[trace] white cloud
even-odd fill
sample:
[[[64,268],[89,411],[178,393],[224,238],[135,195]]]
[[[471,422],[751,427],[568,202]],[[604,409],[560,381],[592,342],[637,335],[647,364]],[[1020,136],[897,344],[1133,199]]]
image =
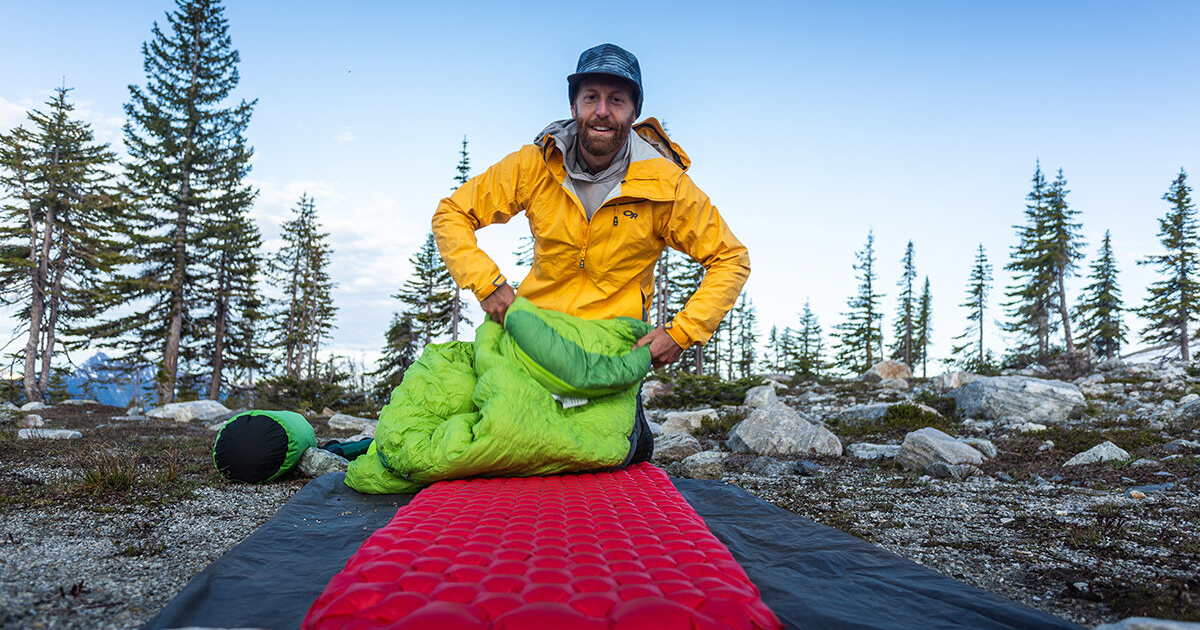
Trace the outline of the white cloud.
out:
[[[26,106],[12,102],[0,97],[0,131],[7,131],[20,125],[26,123],[28,109]]]
[[[339,133],[333,136],[334,140],[340,143],[349,143],[358,139],[358,138],[352,127],[347,126]]]

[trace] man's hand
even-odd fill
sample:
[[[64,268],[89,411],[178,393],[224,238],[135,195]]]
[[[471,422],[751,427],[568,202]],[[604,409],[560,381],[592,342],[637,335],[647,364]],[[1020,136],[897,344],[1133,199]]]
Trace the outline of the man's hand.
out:
[[[667,332],[663,326],[659,326],[638,340],[634,345],[634,349],[649,345],[652,359],[652,367],[659,368],[674,362],[682,355],[683,350]]]
[[[506,282],[500,286],[480,302],[482,309],[494,321],[503,325],[506,312],[515,299],[515,292],[511,285]]]

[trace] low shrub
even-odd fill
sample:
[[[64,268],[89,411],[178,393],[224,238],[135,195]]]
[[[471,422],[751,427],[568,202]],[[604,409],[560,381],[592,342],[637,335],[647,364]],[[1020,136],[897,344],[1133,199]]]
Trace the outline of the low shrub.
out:
[[[716,407],[724,405],[739,405],[743,403],[747,391],[751,388],[764,384],[763,378],[750,376],[729,382],[715,376],[678,373],[673,375],[658,375],[658,379],[672,384],[671,393],[661,395],[647,402],[648,408],[677,409],[707,407]]]

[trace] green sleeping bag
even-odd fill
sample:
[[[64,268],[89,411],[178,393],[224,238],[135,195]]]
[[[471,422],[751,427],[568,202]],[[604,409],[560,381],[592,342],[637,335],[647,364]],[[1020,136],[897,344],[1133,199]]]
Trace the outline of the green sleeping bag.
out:
[[[294,467],[308,448],[316,446],[315,432],[311,424],[300,414],[287,411],[252,410],[238,414],[223,424],[217,435],[213,450],[213,461],[220,474],[227,479],[252,483],[263,483],[276,479]]]
[[[475,342],[431,343],[407,372],[380,415],[374,441],[367,453],[350,464],[346,479],[348,486],[365,493],[408,493],[439,480],[475,476],[526,476],[601,469],[621,465],[630,453],[638,386],[650,367],[649,347],[632,349],[633,344],[653,327],[633,318],[593,321],[539,308],[519,297],[507,311],[504,328],[489,320],[478,327]],[[565,407],[553,395],[587,399],[586,404]]]

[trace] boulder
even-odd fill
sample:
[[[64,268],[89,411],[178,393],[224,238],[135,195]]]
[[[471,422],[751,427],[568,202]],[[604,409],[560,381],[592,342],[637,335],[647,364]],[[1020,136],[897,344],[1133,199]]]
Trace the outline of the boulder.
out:
[[[1131,460],[1130,454],[1110,441],[1106,441],[1082,453],[1076,455],[1063,464],[1063,467],[1115,461],[1122,462]]]
[[[1008,428],[1015,430],[1021,433],[1032,433],[1045,431],[1049,428],[1044,424],[1028,422],[1009,425]]]
[[[890,458],[896,457],[899,453],[902,447],[899,445],[882,445],[867,443],[855,443],[846,447],[846,453],[857,459],[870,460]]]
[[[9,411],[16,411],[20,409],[10,401],[2,401],[0,404],[0,410]]]
[[[35,411],[44,409],[48,406],[43,403],[39,402],[28,402],[19,407],[19,410],[24,412]]]
[[[958,412],[963,417],[979,417],[995,420],[1010,416],[1019,416],[1031,422],[1058,424],[1079,413],[1085,406],[1084,397],[1079,387],[1073,384],[1059,381],[1020,376],[981,377],[952,391]]]
[[[336,454],[316,447],[309,447],[303,454],[298,462],[299,472],[308,477],[316,477],[331,472],[345,472],[350,464],[347,459]]]
[[[34,414],[28,414],[17,420],[16,425],[20,428],[39,428],[45,425],[44,419],[40,415]]]
[[[935,478],[950,479],[958,481],[964,480],[972,476],[982,475],[982,470],[976,466],[969,464],[950,464],[938,461],[931,464],[926,467],[923,472]]]
[[[957,438],[962,442],[971,446],[980,452],[986,459],[991,459],[997,456],[998,451],[994,444],[989,440],[983,438],[971,437]]]
[[[877,388],[901,391],[909,389],[910,385],[908,381],[901,379],[886,379],[879,381],[876,385]]]
[[[647,380],[642,384],[641,391],[643,402],[648,402],[660,396],[671,393],[673,388],[671,384],[656,380]]]
[[[775,388],[769,385],[764,385],[749,389],[745,396],[744,405],[753,408],[766,408],[778,402],[777,396]]]
[[[366,419],[346,414],[336,413],[327,420],[329,428],[337,430],[351,430],[360,432],[364,432],[370,428],[372,436],[378,420]]]
[[[205,422],[212,422],[230,413],[230,410],[220,403],[213,400],[200,400],[194,401],[171,403],[146,411],[145,416],[152,418],[173,420],[177,422],[189,422],[193,420],[199,420]]]
[[[906,402],[891,402],[871,403],[849,407],[836,415],[839,425],[856,426],[865,423],[878,423],[883,419],[889,408],[897,404],[915,404]],[[942,417],[938,411],[924,404],[915,405],[923,411],[938,417]]]
[[[661,425],[660,430],[662,434],[685,433],[689,434],[693,431],[700,428],[706,419],[712,422],[716,422],[720,419],[715,409],[704,409],[696,411],[672,412],[667,413]]]
[[[724,461],[728,454],[716,451],[704,451],[685,458],[681,463],[681,475],[686,478],[699,479],[722,479],[724,472]]]
[[[766,409],[756,409],[732,430],[727,445],[733,452],[752,452],[762,455],[797,455],[812,453],[841,455],[842,451],[840,440],[825,428],[810,422],[790,407],[780,402]]]
[[[866,372],[859,377],[859,380],[874,383],[878,383],[885,380],[894,379],[907,380],[912,378],[912,373],[910,368],[904,363],[893,361],[883,361],[876,364]]]
[[[789,473],[789,467],[769,456],[761,456],[749,462],[744,466],[744,470],[749,473],[764,476],[782,476]]]
[[[954,371],[941,374],[931,379],[931,384],[936,388],[942,390],[947,390],[956,389],[960,387],[983,377],[974,373],[962,371]]]
[[[791,463],[788,467],[789,472],[801,476],[815,476],[821,473],[821,467],[817,464],[802,460],[798,460]]]
[[[82,434],[78,431],[73,430],[61,429],[25,428],[18,430],[17,438],[22,440],[27,439],[77,439],[82,438]]]
[[[983,456],[978,450],[961,442],[941,431],[930,427],[907,433],[895,460],[908,470],[923,470],[934,462],[943,462],[947,464],[982,464]]]
[[[687,433],[673,433],[661,435],[654,440],[654,458],[658,460],[676,461],[685,459],[704,450],[699,440]]]
[[[69,406],[80,406],[97,405],[101,404],[98,401],[89,399],[72,399],[63,401],[59,404]]]

